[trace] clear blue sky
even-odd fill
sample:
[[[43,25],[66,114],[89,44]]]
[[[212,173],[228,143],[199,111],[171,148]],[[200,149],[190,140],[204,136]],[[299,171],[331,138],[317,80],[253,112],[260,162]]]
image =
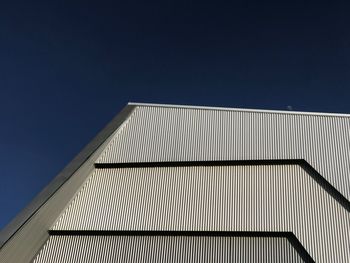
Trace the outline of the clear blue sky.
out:
[[[296,110],[350,113],[350,5],[334,1],[324,4],[319,1],[239,1],[229,4],[216,1],[132,1],[72,1],[26,1],[22,3],[0,4],[0,160],[1,164],[0,181],[0,228],[4,227],[97,133],[128,101],[162,103],[185,104],[272,109],[286,109],[289,104]]]

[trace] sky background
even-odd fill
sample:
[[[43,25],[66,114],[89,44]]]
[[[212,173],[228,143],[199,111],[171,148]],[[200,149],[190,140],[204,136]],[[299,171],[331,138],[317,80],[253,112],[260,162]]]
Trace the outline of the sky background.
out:
[[[230,4],[217,1],[139,1],[72,1],[33,1],[0,3],[0,220],[0,230],[44,188],[64,167],[129,101],[142,102],[286,110],[289,105],[295,110],[350,113],[350,3],[311,1],[236,1]]]

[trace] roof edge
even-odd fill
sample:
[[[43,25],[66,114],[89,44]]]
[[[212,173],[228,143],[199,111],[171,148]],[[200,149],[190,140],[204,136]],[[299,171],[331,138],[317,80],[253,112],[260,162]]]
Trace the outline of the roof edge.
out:
[[[90,141],[60,173],[40,192],[36,196],[33,200],[12,219],[0,232],[0,249],[7,243],[26,222],[30,220],[33,215],[45,204],[56,191],[60,189],[60,188],[92,155],[113,133],[117,129],[124,123],[132,113],[136,107],[128,104]]]
[[[242,108],[217,107],[209,106],[200,106],[182,105],[168,104],[146,103],[129,102],[128,105],[134,106],[149,107],[157,107],[172,108],[195,109],[208,110],[231,111],[243,112],[262,113],[287,114],[296,115],[307,115],[318,116],[341,117],[345,117],[350,118],[350,112],[349,114],[343,113],[329,113],[317,112],[297,111],[275,110],[256,109]]]

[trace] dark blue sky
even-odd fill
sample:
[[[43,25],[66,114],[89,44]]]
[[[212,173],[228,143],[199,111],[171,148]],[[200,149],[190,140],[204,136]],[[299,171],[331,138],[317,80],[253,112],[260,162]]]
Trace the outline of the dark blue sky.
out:
[[[273,109],[285,109],[290,104],[294,110],[350,113],[350,5],[334,1],[325,4],[309,1],[255,1],[239,1],[229,4],[216,1],[208,2],[204,1],[191,1],[157,2],[141,1],[118,1],[90,3],[86,1],[50,1],[0,4],[0,128],[0,229],[10,221],[97,133],[128,101]]]

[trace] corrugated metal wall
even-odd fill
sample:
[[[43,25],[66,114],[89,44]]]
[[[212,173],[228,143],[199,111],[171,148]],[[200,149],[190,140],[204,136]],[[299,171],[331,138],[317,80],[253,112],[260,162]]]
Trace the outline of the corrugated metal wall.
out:
[[[51,236],[47,243],[34,261],[34,263],[77,262],[144,262],[291,262],[295,263],[304,261],[286,238],[276,237],[272,238],[264,237],[202,237],[180,236]]]
[[[82,188],[75,198],[53,227],[56,230],[178,230],[201,231],[292,231],[311,256],[318,262],[348,262],[350,255],[350,214],[310,176],[307,172],[297,165],[262,165],[260,166],[238,166],[139,168],[111,169],[97,169]]]
[[[145,162],[215,160],[244,160],[267,159],[305,159],[340,192],[350,201],[350,118],[342,116],[329,116],[301,114],[254,112],[249,111],[194,109],[163,107],[154,107],[138,106],[130,119],[128,124],[113,140],[97,162],[102,163]]]

